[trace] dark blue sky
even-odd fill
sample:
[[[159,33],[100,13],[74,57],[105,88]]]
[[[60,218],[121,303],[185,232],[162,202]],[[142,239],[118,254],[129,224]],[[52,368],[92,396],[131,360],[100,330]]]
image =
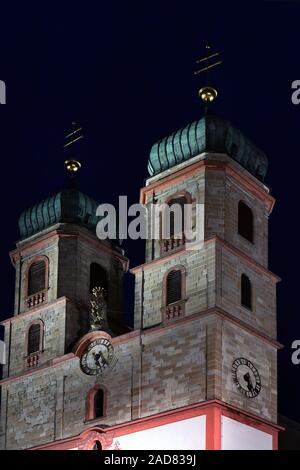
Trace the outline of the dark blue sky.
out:
[[[300,317],[298,309],[299,253],[298,195],[300,162],[300,107],[291,103],[291,82],[300,78],[299,48],[300,40],[300,2],[260,1],[224,2],[180,1],[114,1],[105,2],[59,2],[27,2],[1,7],[0,54],[0,78],[7,84],[7,105],[0,107],[0,151],[1,173],[0,195],[2,219],[1,227],[0,260],[2,279],[0,310],[2,318],[12,314],[14,273],[7,254],[18,237],[17,219],[23,209],[64,186],[66,178],[63,166],[64,156],[61,150],[64,130],[74,120],[84,124],[86,138],[82,172],[78,178],[80,188],[102,202],[115,202],[119,194],[128,194],[130,202],[137,202],[140,188],[147,174],[146,165],[150,147],[156,140],[202,116],[203,110],[196,93],[202,82],[193,76],[195,58],[203,54],[205,44],[209,43],[222,52],[224,63],[212,77],[220,92],[214,110],[230,120],[268,154],[269,170],[266,181],[278,201],[270,220],[270,269],[283,278],[278,290],[278,338],[286,346],[279,356],[279,395],[281,412],[300,420],[300,407],[298,400],[300,385],[300,366],[292,366],[290,344],[295,339],[300,339]],[[132,266],[143,261],[144,255],[141,243],[131,244],[127,247]]]

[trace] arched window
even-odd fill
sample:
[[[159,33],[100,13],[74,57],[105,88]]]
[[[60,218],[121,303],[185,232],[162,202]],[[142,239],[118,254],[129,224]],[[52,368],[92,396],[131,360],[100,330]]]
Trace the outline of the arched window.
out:
[[[108,282],[107,273],[105,269],[100,265],[96,263],[92,263],[90,269],[90,292],[92,292],[93,288],[96,287],[103,287],[106,293],[106,296],[108,296]]]
[[[185,217],[185,204],[187,204],[186,196],[180,196],[169,201],[168,204],[170,211],[168,214],[170,218],[169,222],[170,226],[170,239],[173,239],[176,235],[179,239],[184,232],[185,226],[184,227]],[[165,223],[169,221],[165,221]]]
[[[104,414],[104,393],[102,389],[100,389],[95,393],[94,400],[94,418],[98,418],[103,416]]]
[[[253,243],[253,215],[252,211],[243,201],[239,201],[238,210],[238,231],[239,235],[240,235],[252,243]]]
[[[188,232],[192,225],[192,197],[188,192],[183,191],[175,194],[166,200],[164,202],[162,210],[160,213],[160,225],[161,253],[162,255],[170,251],[180,249],[185,245]]]
[[[242,274],[241,279],[241,305],[251,310],[252,308],[252,291],[251,282],[249,278],[244,274]]]
[[[178,269],[170,271],[167,277],[166,286],[167,291],[166,294],[166,301],[167,305],[169,305],[173,303],[181,300],[182,296],[182,274],[181,270]]]
[[[42,335],[41,329],[41,325],[38,321],[38,323],[34,323],[29,327],[28,334],[27,354],[29,355],[40,351],[41,345],[41,333]]]
[[[161,225],[161,239],[171,239],[175,238],[181,239],[184,233],[185,225],[185,204],[187,204],[187,198],[184,196],[179,196],[173,198],[167,202],[162,214]]]
[[[46,264],[45,260],[39,260],[32,263],[29,269],[28,276],[28,296],[31,296],[42,291],[46,289]]]
[[[96,385],[89,391],[87,399],[87,409],[86,420],[92,420],[104,417],[106,413],[106,389],[100,385]]]

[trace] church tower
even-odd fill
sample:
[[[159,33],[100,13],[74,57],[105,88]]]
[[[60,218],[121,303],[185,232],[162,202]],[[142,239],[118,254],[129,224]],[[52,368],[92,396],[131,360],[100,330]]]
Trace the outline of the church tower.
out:
[[[122,278],[129,262],[115,241],[100,241],[95,235],[97,203],[75,189],[68,189],[26,210],[20,217],[20,240],[11,255],[16,271],[15,315],[3,322],[8,355],[1,386],[1,449],[68,449],[276,449],[279,429],[277,422],[277,351],[280,346],[276,339],[276,284],[280,279],[268,270],[268,220],[274,205],[274,199],[264,181],[268,164],[266,156],[228,121],[207,112],[203,118],[184,127],[153,145],[148,162],[149,177],[141,191],[141,204],[148,209],[148,226],[156,228],[161,238],[146,240],[146,263],[131,270],[135,277],[134,329],[130,331],[122,326]],[[204,242],[194,248],[185,236],[178,237],[171,222],[169,237],[164,237],[161,227],[167,212],[153,219],[152,204],[170,207],[174,204],[191,208],[190,229],[199,223]],[[103,303],[94,294],[97,287],[107,292]],[[91,298],[94,312],[99,322],[89,323]],[[196,216],[198,206],[202,207],[200,221]],[[108,320],[101,322],[101,314]]]
[[[97,221],[96,212],[98,205],[93,199],[77,190],[71,177],[69,187],[24,211],[19,220],[20,237],[15,250],[9,253],[16,272],[14,316],[4,322],[7,359],[1,384],[1,447],[5,449],[27,448],[41,442],[47,442],[61,438],[67,428],[72,429],[72,421],[80,411],[76,399],[77,387],[85,387],[79,383],[75,386],[69,380],[72,361],[75,357],[72,351],[80,339],[90,332],[90,302],[94,288],[101,287],[105,290],[105,314],[108,334],[115,336],[129,330],[123,326],[122,313],[122,288],[123,274],[127,270],[128,262],[117,242],[101,241],[95,235]],[[83,399],[84,419],[86,416],[85,402]]]
[[[203,118],[162,139],[152,147],[148,163],[150,177],[141,192],[141,204],[192,205],[191,226],[195,227],[196,205],[204,206],[200,223],[205,238],[201,249],[193,249],[184,237],[155,240],[147,240],[146,264],[133,270],[136,275],[136,297],[135,326],[156,333],[145,337],[144,355],[148,351],[151,363],[156,366],[151,373],[158,383],[149,382],[147,406],[154,411],[158,403],[166,409],[199,406],[206,418],[204,449],[277,449],[277,350],[280,346],[276,340],[276,284],[280,279],[268,270],[268,220],[275,202],[264,182],[268,164],[265,154],[227,121],[208,112]],[[149,391],[158,387],[158,395]]]

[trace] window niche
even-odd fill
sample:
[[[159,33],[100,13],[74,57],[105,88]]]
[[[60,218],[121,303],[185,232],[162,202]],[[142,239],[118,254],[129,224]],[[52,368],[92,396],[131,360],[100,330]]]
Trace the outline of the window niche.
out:
[[[254,243],[254,226],[253,213],[251,209],[242,201],[239,201],[238,208],[238,234],[247,240],[252,243]]]
[[[241,280],[241,305],[246,308],[250,310],[252,310],[252,289],[251,282],[247,275],[243,274],[242,273]]]

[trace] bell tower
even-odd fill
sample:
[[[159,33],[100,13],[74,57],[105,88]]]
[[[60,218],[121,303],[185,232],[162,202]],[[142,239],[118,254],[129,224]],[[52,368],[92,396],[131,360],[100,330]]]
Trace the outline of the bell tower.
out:
[[[156,344],[153,338],[145,340],[144,355],[150,354],[155,366],[157,384],[149,383],[148,389],[158,387],[161,393],[160,404],[163,409],[188,406],[198,403],[207,406],[206,423],[206,449],[277,449],[277,349],[281,347],[276,339],[276,285],[280,278],[268,270],[268,221],[275,201],[264,181],[268,165],[267,156],[228,121],[217,116],[207,109],[203,118],[158,141],[151,149],[148,165],[150,176],[141,192],[141,201],[148,209],[150,227],[162,223],[162,219],[153,218],[152,205],[178,206],[189,208],[191,228],[195,229],[197,205],[203,207],[199,229],[203,231],[204,239],[201,248],[193,248],[183,234],[179,236],[173,231],[167,239],[148,240],[146,250],[146,264],[133,270],[136,276],[136,289],[135,328],[160,330]],[[157,407],[157,395],[143,391],[148,400],[144,405],[153,410]],[[202,99],[210,101],[213,94],[208,87],[202,90]]]
[[[47,440],[55,439],[61,432],[62,409],[58,412],[59,403],[66,399],[64,387],[66,373],[61,363],[75,356],[72,352],[79,339],[90,332],[90,305],[93,289],[101,287],[105,293],[105,316],[110,335],[116,336],[129,330],[123,324],[123,297],[122,286],[124,273],[127,269],[128,261],[116,241],[99,241],[95,232],[98,220],[96,216],[97,202],[77,189],[74,180],[74,174],[79,168],[79,161],[66,161],[67,170],[71,173],[68,188],[36,204],[22,213],[19,220],[20,239],[10,255],[12,263],[16,271],[14,316],[4,322],[7,359],[3,370],[1,412],[1,448],[12,449],[26,448],[40,442],[47,434]],[[23,398],[18,399],[20,392]]]

